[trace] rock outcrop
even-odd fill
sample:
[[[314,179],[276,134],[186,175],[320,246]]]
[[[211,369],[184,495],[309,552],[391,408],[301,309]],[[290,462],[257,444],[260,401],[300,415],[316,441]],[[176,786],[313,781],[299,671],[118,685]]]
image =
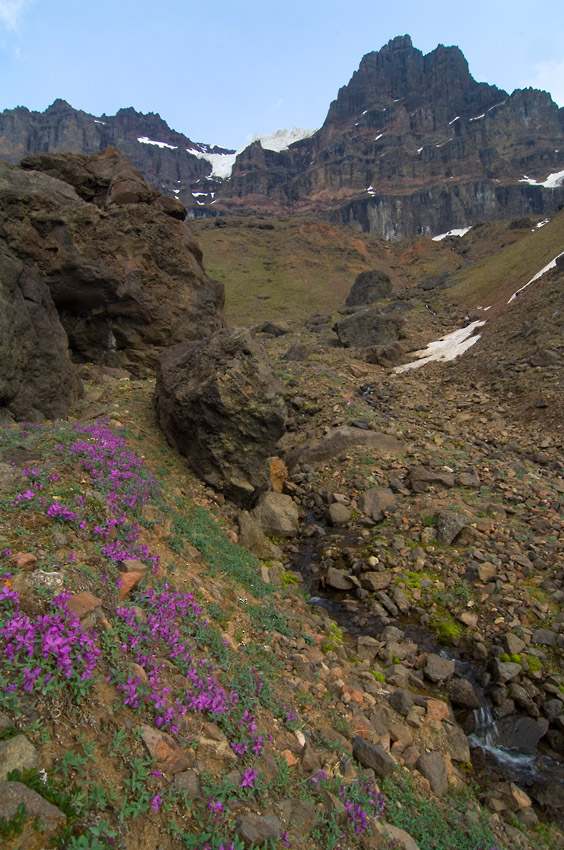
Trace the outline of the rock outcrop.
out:
[[[529,88],[508,93],[492,85],[476,82],[460,49],[441,45],[426,55],[412,45],[410,36],[393,38],[378,51],[366,54],[348,84],[339,91],[320,130],[280,151],[266,149],[256,140],[235,157],[233,151],[194,142],[168,127],[158,114],[143,115],[130,108],[96,118],[58,99],[42,114],[20,107],[0,113],[0,155],[14,162],[31,153],[71,151],[92,154],[113,144],[139,168],[149,183],[185,204],[191,217],[250,211],[283,214],[317,214],[391,240],[417,234],[435,235],[479,221],[553,212],[564,199],[562,178],[542,183],[564,171],[564,113],[545,92]],[[221,162],[235,160],[230,178],[218,177],[211,164],[218,154]]]
[[[355,279],[352,289],[346,300],[346,306],[350,307],[357,306],[365,306],[374,301],[388,298],[392,292],[392,285],[389,275],[377,269],[372,269],[360,273]]]
[[[564,171],[564,109],[559,109],[547,93],[529,88],[508,93],[496,87],[475,81],[459,48],[440,45],[427,55],[413,47],[410,36],[402,36],[364,57],[348,85],[341,88],[320,131],[279,154],[261,150],[257,143],[238,157],[229,180],[217,189],[215,211],[239,211],[252,209],[289,214],[312,212],[392,240],[419,233],[433,235],[481,221],[554,211],[564,199],[562,180],[553,187],[541,185],[549,175]]]
[[[70,360],[66,335],[60,322],[48,288],[36,271],[26,266],[11,253],[4,242],[0,240],[0,421],[56,419],[66,417],[69,406],[80,397],[80,384]]]
[[[193,216],[201,212],[202,197],[214,189],[215,179],[206,180],[212,169],[209,161],[201,158],[201,154],[231,154],[230,150],[193,142],[183,134],[172,130],[158,114],[143,114],[131,108],[120,109],[114,116],[104,115],[97,117],[76,109],[59,98],[41,114],[21,107],[0,113],[0,157],[17,164],[24,157],[35,154],[72,152],[92,155],[113,145],[139,170],[150,185],[169,196],[180,198]]]
[[[217,332],[203,342],[187,342],[171,347],[161,355],[158,363],[155,402],[159,422],[170,444],[187,457],[191,466],[200,477],[244,507],[252,506],[260,494],[269,488],[270,476],[269,457],[275,453],[275,446],[285,429],[285,407],[280,386],[261,344],[245,329],[225,329]]]
[[[201,263],[201,253],[182,220],[182,204],[164,197],[147,185],[140,174],[113,148],[89,157],[81,155],[43,155],[26,159],[20,168],[0,160],[0,228],[12,254],[27,266],[35,268],[48,288],[76,359],[127,368],[138,376],[152,373],[157,354],[166,346],[188,339],[199,339],[222,326],[223,286],[207,277]]]

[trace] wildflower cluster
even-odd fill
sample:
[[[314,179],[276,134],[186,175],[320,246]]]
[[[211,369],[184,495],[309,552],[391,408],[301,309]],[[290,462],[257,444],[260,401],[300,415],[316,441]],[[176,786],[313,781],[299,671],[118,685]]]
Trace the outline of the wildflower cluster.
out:
[[[381,819],[385,808],[385,798],[379,791],[373,778],[362,778],[357,782],[347,785],[342,785],[338,791],[347,812],[349,822],[356,835],[364,833],[372,821]]]
[[[82,629],[78,618],[70,614],[67,601],[71,594],[63,592],[51,601],[52,612],[32,619],[19,610],[19,595],[5,583],[0,591],[0,638],[3,644],[3,650],[0,659],[0,681],[6,694],[17,693],[21,690],[31,693],[35,690],[55,689],[66,682],[78,698],[84,695],[92,678],[100,651],[95,644],[96,635]]]
[[[105,494],[106,516],[102,522],[95,524],[85,512],[85,495],[71,497],[75,504],[64,504],[58,495],[52,495],[51,486],[59,481],[59,473],[46,474],[37,467],[23,468],[23,472],[30,480],[30,486],[15,497],[13,507],[32,509],[43,513],[52,520],[73,525],[81,529],[88,529],[94,537],[106,541],[101,552],[113,562],[130,558],[142,560],[151,566],[154,572],[158,571],[159,560],[140,539],[141,530],[135,518],[143,506],[159,492],[159,484],[146,469],[143,460],[127,447],[126,440],[105,423],[97,422],[92,424],[75,424],[72,428],[72,436],[79,436],[67,447],[61,442],[56,447],[56,451],[79,459],[82,467],[98,490]],[[63,424],[56,433],[67,435],[69,428]]]
[[[147,708],[156,714],[156,727],[168,728],[173,733],[178,732],[180,720],[188,710],[207,714],[216,721],[221,721],[234,739],[230,746],[240,756],[252,753],[258,755],[266,743],[264,737],[258,734],[255,717],[247,707],[241,707],[238,693],[233,690],[227,692],[219,683],[216,670],[208,659],[193,657],[187,638],[187,632],[203,632],[209,627],[202,615],[203,611],[190,592],[172,591],[166,583],[161,590],[150,589],[138,595],[137,600],[145,612],[143,619],[139,619],[133,606],[127,603],[116,610],[117,626],[121,649],[129,661],[141,665],[147,672],[148,684],[142,684],[138,675],[131,673],[124,682],[117,671],[110,679],[115,681],[124,698],[124,703],[135,709]],[[175,698],[162,678],[162,657],[167,657],[184,675],[186,684]],[[245,787],[253,787],[250,781]]]
[[[103,547],[102,551],[111,561],[119,561],[130,558],[144,560],[151,564],[155,573],[158,568],[159,558],[151,554],[148,547],[140,542],[140,530],[137,522],[128,523],[128,512],[138,512],[159,490],[158,482],[146,469],[142,460],[127,445],[126,441],[105,424],[95,423],[87,425],[76,425],[75,430],[84,436],[69,446],[69,455],[81,458],[82,467],[101,491],[106,493],[106,503],[111,515],[105,523],[94,527],[93,534],[107,539],[114,530],[123,525],[121,540],[112,540]]]

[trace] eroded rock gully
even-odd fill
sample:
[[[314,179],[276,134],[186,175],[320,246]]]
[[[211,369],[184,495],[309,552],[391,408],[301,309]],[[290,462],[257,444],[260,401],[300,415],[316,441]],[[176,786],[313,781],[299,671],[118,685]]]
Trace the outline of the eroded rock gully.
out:
[[[339,707],[372,731],[377,718],[387,717],[380,729],[395,756],[424,775],[420,749],[413,742],[414,732],[429,725],[428,710],[446,712],[439,722],[445,737],[422,746],[442,755],[459,776],[470,757],[479,772],[486,767],[487,750],[520,746],[519,771],[507,774],[507,765],[489,764],[490,787],[484,798],[491,809],[532,824],[539,814],[562,820],[559,802],[564,774],[560,767],[564,751],[564,616],[559,612],[564,593],[561,567],[564,557],[562,526],[563,465],[560,458],[561,436],[512,421],[511,409],[484,386],[459,387],[433,366],[423,382],[414,376],[400,382],[378,376],[375,393],[366,394],[370,368],[345,359],[342,350],[333,365],[285,364],[290,409],[296,411],[283,445],[291,469],[284,488],[302,510],[301,539],[285,547],[284,569],[305,568],[310,593],[322,586],[332,594],[329,613],[349,635],[342,650],[337,629],[333,651],[328,654],[326,675],[339,692]],[[513,778],[527,791],[531,805],[519,808],[507,788]],[[489,745],[474,711],[487,704],[491,710]],[[377,431],[399,442],[393,450],[377,450]],[[332,434],[346,428],[350,438],[331,452]],[[344,658],[353,661],[342,678]],[[443,787],[435,774],[430,786]]]

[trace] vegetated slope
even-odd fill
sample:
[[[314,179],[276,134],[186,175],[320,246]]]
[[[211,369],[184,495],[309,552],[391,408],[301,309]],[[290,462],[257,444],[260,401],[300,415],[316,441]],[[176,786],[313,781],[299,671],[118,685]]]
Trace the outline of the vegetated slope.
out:
[[[202,248],[207,272],[226,286],[226,318],[232,323],[246,325],[269,321],[296,325],[314,313],[328,314],[342,307],[356,276],[367,269],[378,268],[390,275],[396,292],[407,292],[417,287],[419,283],[458,270],[466,261],[449,247],[422,237],[391,244],[373,236],[314,218],[296,218],[253,216],[231,216],[212,221],[201,220],[190,223],[190,227]]]
[[[390,275],[395,295],[416,294],[425,300],[431,299],[435,310],[448,301],[461,311],[489,305],[486,290],[512,293],[525,281],[526,269],[521,274],[521,258],[526,257],[534,274],[546,253],[557,249],[560,224],[535,228],[542,218],[534,216],[505,221],[483,223],[470,229],[464,237],[448,237],[438,242],[422,236],[390,243],[368,234],[313,218],[292,218],[273,216],[232,216],[211,220],[191,221],[190,228],[202,248],[207,272],[226,286],[226,318],[233,324],[250,325],[268,321],[295,326],[311,315],[332,313],[342,308],[356,276],[367,269],[379,269]],[[511,246],[530,236],[530,248],[521,249],[514,261]],[[483,274],[478,261],[486,263]]]
[[[235,544],[208,492],[191,479],[158,433],[150,410],[151,382],[120,380],[103,369],[83,368],[87,394],[70,421],[37,426],[13,425],[1,434],[2,485],[0,621],[2,701],[0,759],[9,781],[2,785],[7,819],[0,821],[3,848],[37,850],[51,837],[56,847],[80,850],[87,848],[211,848],[275,847],[334,848],[338,845],[387,847],[383,832],[377,832],[385,795],[391,819],[412,830],[422,850],[446,850],[453,846],[482,850],[503,845],[502,834],[462,789],[439,801],[402,767],[378,786],[350,758],[354,734],[367,734],[354,702],[333,704],[353,672],[352,650],[323,611],[311,611],[302,598],[297,576],[278,565],[268,570]],[[43,820],[38,832],[17,806],[20,800]],[[378,683],[365,684],[367,706],[377,703]],[[426,740],[442,734],[436,721]],[[405,817],[406,809],[418,812],[418,821]],[[110,409],[109,423],[96,418]]]

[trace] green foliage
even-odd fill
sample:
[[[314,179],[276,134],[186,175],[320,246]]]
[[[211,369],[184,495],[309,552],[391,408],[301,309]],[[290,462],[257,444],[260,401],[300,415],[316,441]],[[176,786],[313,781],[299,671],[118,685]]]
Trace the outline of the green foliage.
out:
[[[282,584],[285,588],[290,586],[299,584],[299,579],[296,575],[291,572],[287,571],[283,571],[280,573],[280,577]]]
[[[340,627],[333,621],[331,621],[328,634],[324,639],[321,646],[322,651],[326,653],[330,651],[335,651],[343,648],[343,633]]]
[[[261,629],[265,632],[277,632],[286,636],[290,635],[291,631],[285,617],[279,614],[272,600],[267,603],[262,603],[248,606],[248,610],[254,626]]]
[[[464,626],[458,622],[444,608],[439,608],[435,614],[433,614],[430,620],[430,625],[436,636],[439,641],[444,644],[452,644],[453,641],[461,638],[464,634]]]
[[[203,555],[211,573],[227,575],[237,581],[255,596],[261,598],[274,592],[274,587],[263,582],[260,576],[260,565],[256,558],[244,549],[231,542],[225,533],[215,521],[209,512],[199,506],[195,506],[189,510],[186,516],[176,516],[175,525],[185,536]]]
[[[8,819],[4,817],[0,817],[0,837],[11,838],[17,835],[21,834],[26,817],[26,808],[24,803],[20,803],[14,816]]]
[[[537,656],[531,655],[527,655],[526,658],[527,665],[530,672],[537,672],[542,670],[542,664],[540,660]]]
[[[487,820],[486,814],[478,809],[468,792],[449,793],[447,797],[440,799],[420,797],[416,794],[411,777],[406,771],[400,773],[396,771],[381,782],[381,789],[386,798],[386,820],[408,832],[421,850],[490,850],[493,846],[501,848]]]

